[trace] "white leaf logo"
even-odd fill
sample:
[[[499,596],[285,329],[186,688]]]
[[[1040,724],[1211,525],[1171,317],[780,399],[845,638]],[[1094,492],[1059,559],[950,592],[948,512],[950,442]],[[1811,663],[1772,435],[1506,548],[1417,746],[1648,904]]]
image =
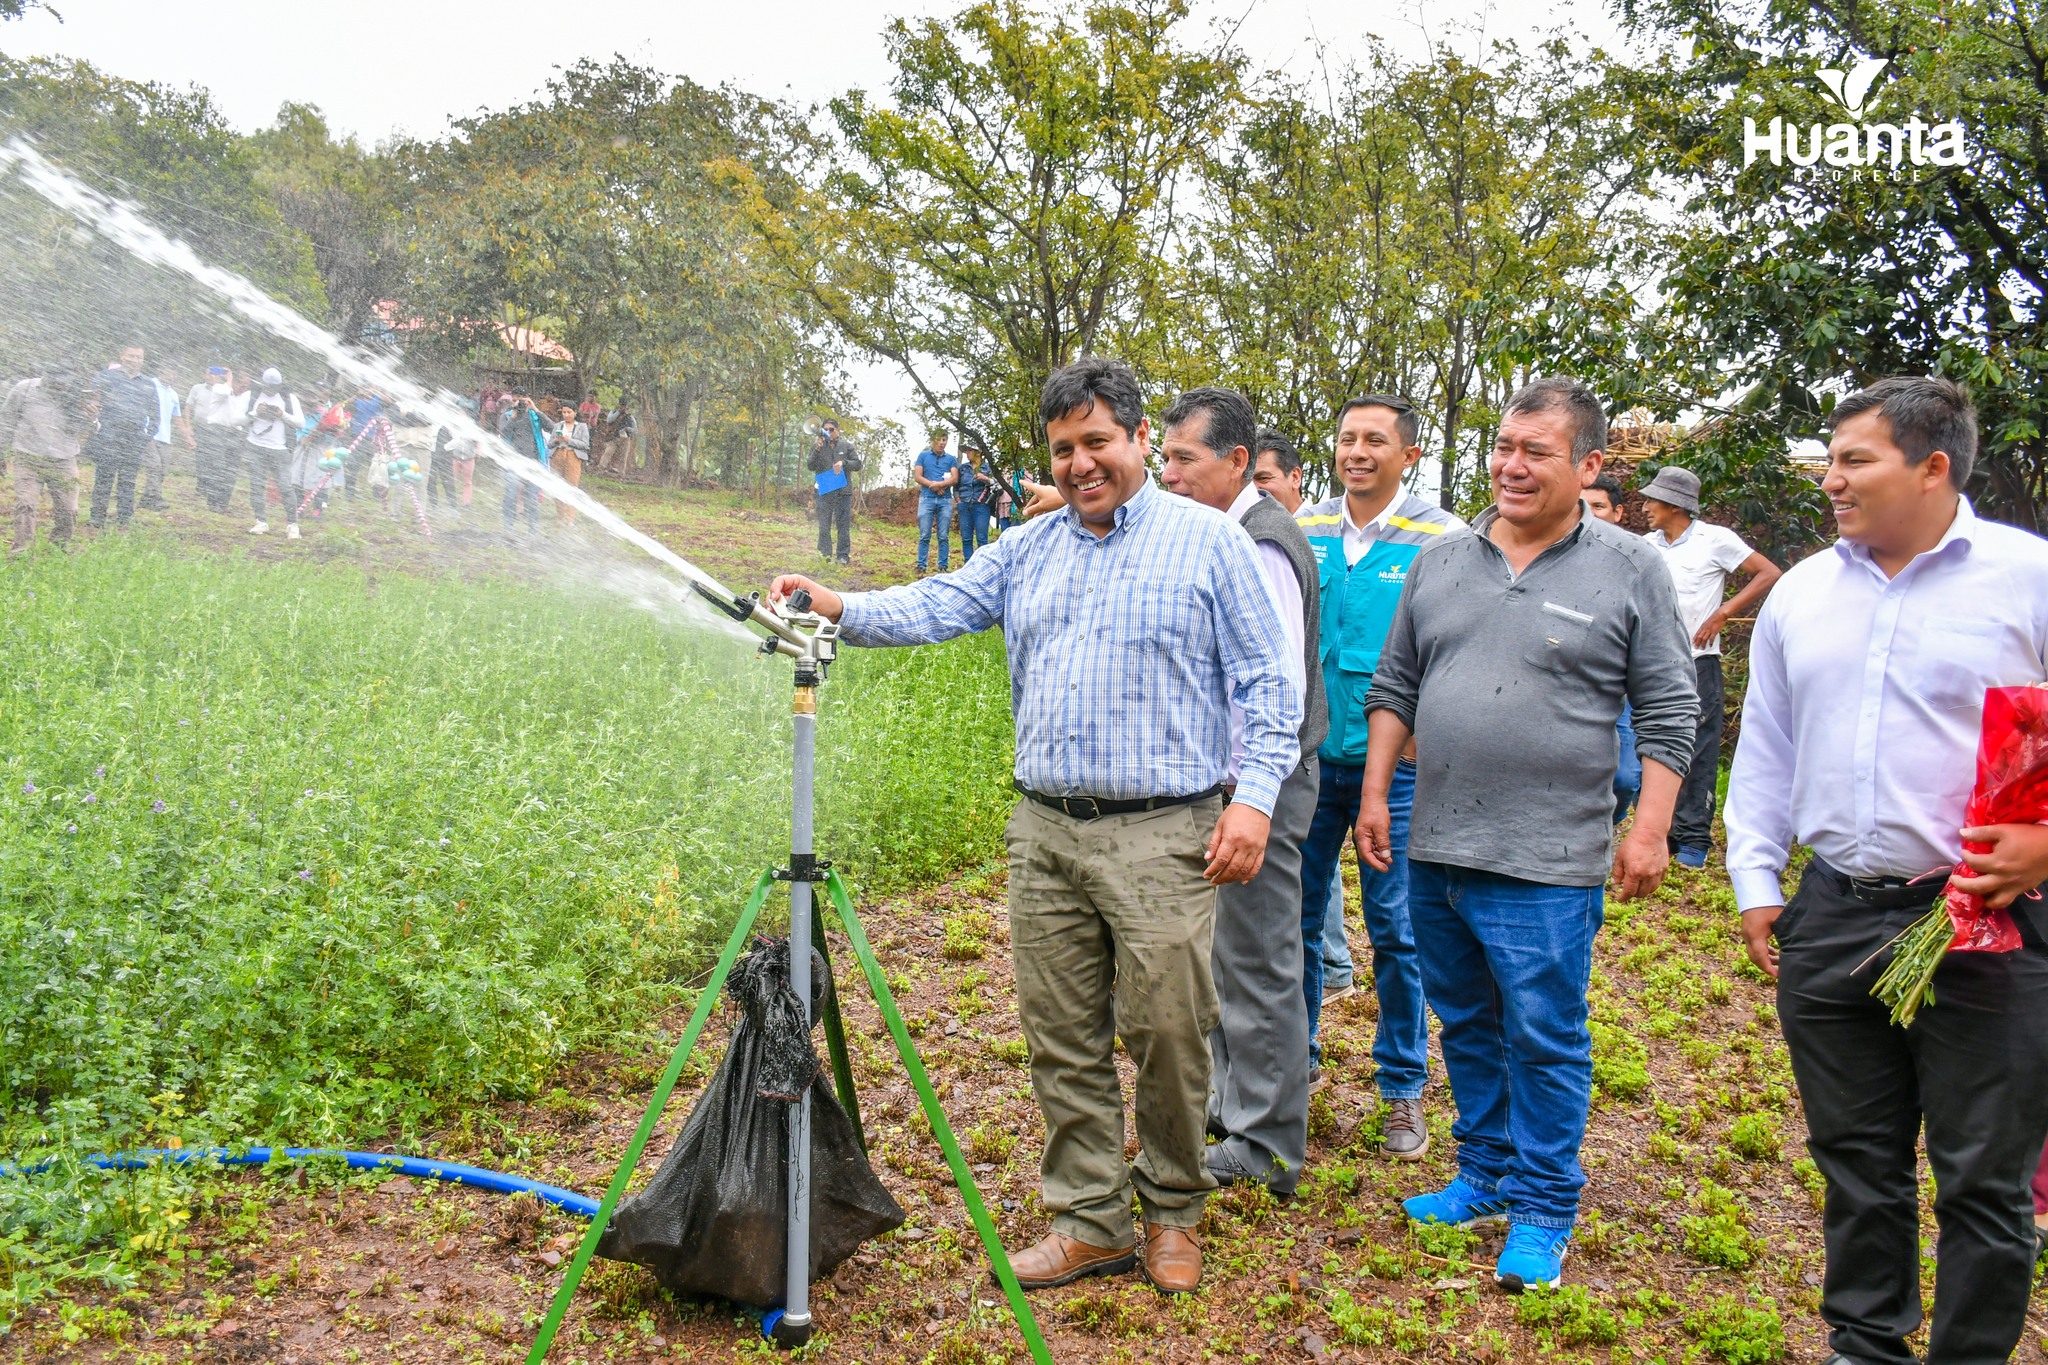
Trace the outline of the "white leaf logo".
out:
[[[1837,103],[1841,105],[1852,118],[1860,118],[1871,86],[1888,65],[1887,59],[1866,59],[1847,72],[1837,69],[1822,69],[1816,73]]]

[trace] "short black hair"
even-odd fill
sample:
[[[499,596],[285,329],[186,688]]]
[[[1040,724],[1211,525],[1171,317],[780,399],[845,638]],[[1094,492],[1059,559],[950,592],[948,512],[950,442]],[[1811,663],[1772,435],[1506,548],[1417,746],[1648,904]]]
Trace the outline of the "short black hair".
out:
[[[1283,474],[1301,469],[1302,462],[1298,449],[1284,434],[1273,428],[1265,427],[1259,430],[1253,450],[1254,464],[1259,456],[1269,451],[1275,454],[1277,467]]]
[[[1608,427],[1604,406],[1591,387],[1581,381],[1565,376],[1550,376],[1535,380],[1524,386],[1511,397],[1503,411],[1503,416],[1518,414],[1528,415],[1549,411],[1563,411],[1571,420],[1573,429],[1570,463],[1577,466],[1594,450],[1606,450]]]
[[[1167,410],[1163,418],[1164,427],[1170,429],[1201,415],[1206,417],[1201,441],[1220,460],[1232,450],[1242,445],[1249,453],[1245,473],[1248,479],[1256,459],[1255,444],[1258,438],[1256,413],[1248,399],[1234,390],[1217,386],[1201,386],[1182,393]]]
[[[1042,388],[1038,414],[1042,428],[1078,409],[1084,414],[1091,413],[1098,401],[1107,404],[1117,424],[1133,438],[1144,419],[1142,395],[1135,372],[1123,362],[1104,356],[1084,356],[1052,372]]]
[[[1928,377],[1892,377],[1881,380],[1837,403],[1830,416],[1830,427],[1837,430],[1844,421],[1875,410],[1887,420],[1893,442],[1901,448],[1908,465],[1918,466],[1939,449],[1950,457],[1950,482],[1958,489],[1965,487],[1973,468],[1979,444],[1975,410],[1966,388],[1951,380]]]
[[[1603,473],[1587,486],[1587,491],[1599,490],[1607,494],[1611,504],[1617,508],[1622,506],[1625,494],[1620,482],[1610,474]]]
[[[1336,432],[1341,432],[1345,419],[1352,410],[1371,407],[1383,407],[1395,413],[1397,430],[1405,447],[1416,445],[1420,430],[1419,415],[1412,400],[1398,395],[1364,394],[1346,400],[1337,412],[1335,426]]]

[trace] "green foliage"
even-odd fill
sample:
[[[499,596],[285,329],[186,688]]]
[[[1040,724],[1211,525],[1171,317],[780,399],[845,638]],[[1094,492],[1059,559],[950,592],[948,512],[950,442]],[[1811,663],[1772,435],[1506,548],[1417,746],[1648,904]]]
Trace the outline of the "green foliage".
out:
[[[624,1042],[689,993],[759,869],[777,860],[787,826],[788,702],[730,641],[662,627],[621,608],[528,588],[389,577],[371,586],[353,571],[166,558],[133,539],[10,562],[0,639],[0,1141],[11,1158],[171,1143],[336,1143],[410,1131],[468,1101],[539,1093],[572,1051]],[[819,842],[866,892],[957,869],[996,838],[1006,809],[1007,696],[997,641],[843,661],[823,704]],[[26,1269],[146,1236],[168,1255],[180,1234],[161,1214],[98,1197],[100,1178],[68,1166],[51,1180],[0,1182],[1,1289]],[[925,717],[934,694],[955,704],[937,751]],[[571,1118],[584,1106],[563,1093],[546,1102]]]
[[[1732,1192],[1710,1180],[1702,1184],[1694,1202],[1700,1212],[1679,1218],[1686,1252],[1705,1264],[1736,1270],[1744,1269],[1753,1263],[1761,1249],[1759,1242],[1749,1230],[1743,1209]]]
[[[1781,1318],[1773,1305],[1751,1306],[1733,1296],[1723,1295],[1700,1307],[1686,1312],[1682,1321],[1683,1328],[1700,1346],[1705,1353],[1730,1365],[1767,1365],[1785,1358],[1786,1346]]]
[[[2043,22],[2030,8],[1917,0],[1894,4],[1752,5],[1735,0],[1637,0],[1626,8],[1636,35],[1669,56],[1612,73],[1617,99],[1632,110],[1635,144],[1686,208],[1661,247],[1663,307],[1635,328],[1625,348],[1691,380],[1726,421],[1684,463],[1700,472],[1710,491],[1730,488],[1747,524],[1782,527],[1795,506],[1809,535],[1822,527],[1821,509],[1784,466],[1785,441],[1820,432],[1839,384],[1860,385],[1883,375],[1941,373],[1968,383],[1980,404],[1984,441],[1975,493],[1983,510],[2037,529],[2048,515],[2048,313],[2041,305],[2048,278],[2048,226],[2036,211],[2048,162],[2048,79],[2038,61]],[[1803,131],[1817,125],[1961,121],[1972,153],[1967,164],[1804,168],[1763,155],[1744,166],[1744,117],[1763,127],[1775,115]],[[1853,120],[1817,77],[1819,69],[1849,70],[1868,57],[1888,63]]]
[[[1623,1027],[1594,1019],[1589,1024],[1593,1042],[1593,1081],[1602,1093],[1620,1100],[1637,1100],[1650,1090],[1648,1046]]]
[[[1776,1161],[1782,1156],[1782,1140],[1773,1116],[1763,1113],[1751,1113],[1740,1118],[1731,1126],[1727,1145],[1739,1155],[1751,1161]]]
[[[1535,1289],[1524,1292],[1516,1301],[1516,1318],[1521,1324],[1538,1329],[1539,1340],[1548,1339],[1546,1345],[1578,1346],[1615,1343],[1620,1337],[1621,1323],[1611,1310],[1597,1302],[1585,1286],[1573,1284],[1549,1290]]]
[[[1432,1327],[1420,1300],[1409,1300],[1405,1314],[1393,1308],[1368,1306],[1355,1300],[1348,1291],[1338,1287],[1329,1293],[1325,1307],[1342,1340],[1352,1345],[1389,1346],[1400,1352],[1417,1352],[1429,1346],[1433,1336]]]

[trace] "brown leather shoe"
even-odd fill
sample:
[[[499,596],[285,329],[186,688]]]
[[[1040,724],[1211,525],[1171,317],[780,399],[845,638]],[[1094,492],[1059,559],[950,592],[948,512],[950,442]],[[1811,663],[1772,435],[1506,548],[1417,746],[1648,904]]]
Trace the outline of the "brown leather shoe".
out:
[[[1147,1223],[1142,1270],[1147,1281],[1164,1294],[1192,1293],[1200,1283],[1203,1265],[1202,1251],[1199,1243],[1188,1229]]]
[[[1411,1162],[1423,1159],[1429,1150],[1429,1135],[1422,1102],[1418,1097],[1388,1100],[1388,1112],[1383,1125],[1383,1151],[1392,1159]]]
[[[1061,1286],[1085,1277],[1123,1274],[1131,1270],[1137,1261],[1134,1247],[1114,1248],[1099,1247],[1052,1232],[1035,1245],[1010,1257],[1012,1268],[1021,1287],[1027,1291]]]

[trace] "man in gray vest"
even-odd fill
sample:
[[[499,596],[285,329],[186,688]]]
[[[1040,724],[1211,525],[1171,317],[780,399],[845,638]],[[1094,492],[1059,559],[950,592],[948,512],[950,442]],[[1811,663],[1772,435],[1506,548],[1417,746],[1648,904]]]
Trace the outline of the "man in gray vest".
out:
[[[1309,1024],[1301,985],[1303,966],[1301,848],[1316,807],[1320,782],[1316,752],[1328,725],[1318,657],[1318,580],[1313,552],[1289,513],[1251,480],[1258,425],[1249,400],[1232,390],[1205,386],[1183,394],[1165,413],[1163,482],[1169,490],[1234,518],[1255,543],[1259,565],[1289,638],[1288,674],[1304,698],[1300,761],[1280,787],[1263,865],[1252,881],[1219,887],[1212,954],[1220,1023],[1210,1036],[1215,1070],[1209,1129],[1219,1140],[1207,1150],[1208,1169],[1221,1185],[1257,1180],[1284,1197],[1295,1190],[1306,1155],[1309,1090]],[[1233,752],[1228,781],[1234,780],[1242,748],[1240,717],[1232,715]]]

